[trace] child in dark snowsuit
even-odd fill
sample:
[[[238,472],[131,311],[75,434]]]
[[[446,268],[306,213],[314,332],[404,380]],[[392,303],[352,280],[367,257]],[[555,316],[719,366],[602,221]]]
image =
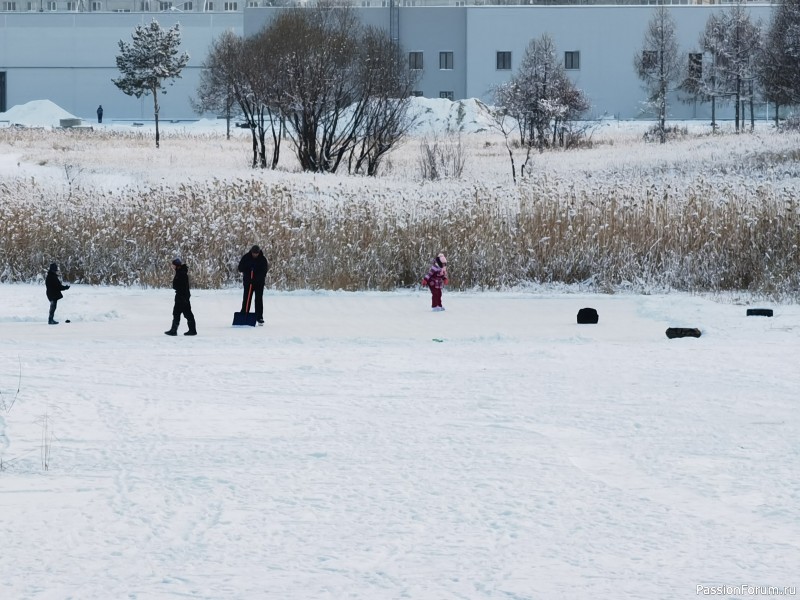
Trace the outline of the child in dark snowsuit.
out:
[[[47,297],[50,302],[48,324],[59,324],[54,320],[54,316],[57,306],[58,300],[64,297],[62,291],[68,290],[71,286],[62,284],[58,276],[58,267],[56,263],[51,263],[45,280]]]
[[[187,265],[182,262],[180,258],[175,258],[171,264],[175,271],[172,287],[175,291],[175,298],[173,312],[173,319],[171,328],[163,333],[170,336],[176,336],[181,316],[182,315],[186,318],[189,329],[183,334],[186,336],[192,336],[197,335],[195,318],[192,312],[190,301],[190,286]]]
[[[448,283],[447,270],[447,260],[444,254],[440,253],[435,259],[429,271],[422,281],[422,286],[428,286],[431,292],[432,298],[432,310],[437,312],[445,310],[441,303],[443,286]]]

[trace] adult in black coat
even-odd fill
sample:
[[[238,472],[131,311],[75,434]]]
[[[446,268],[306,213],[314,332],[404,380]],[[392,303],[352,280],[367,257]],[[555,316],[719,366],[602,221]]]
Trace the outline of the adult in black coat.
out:
[[[50,307],[48,320],[48,324],[59,324],[54,320],[54,316],[57,306],[58,300],[64,297],[61,292],[69,289],[70,285],[63,285],[58,276],[58,267],[56,263],[51,263],[45,280],[47,297],[50,302]]]
[[[175,271],[172,286],[175,291],[175,298],[173,312],[173,319],[171,328],[164,333],[171,336],[176,336],[181,316],[182,315],[186,318],[189,329],[184,335],[189,336],[197,335],[195,318],[191,310],[190,297],[190,288],[187,265],[182,262],[180,258],[176,258],[171,262],[172,266]]]
[[[241,312],[247,312],[249,296],[251,292],[250,287],[252,284],[252,291],[255,301],[255,312],[258,323],[264,323],[263,316],[263,292],[265,285],[265,281],[269,268],[268,262],[262,251],[258,245],[253,245],[249,252],[243,255],[238,266],[238,271],[243,274],[243,299]]]

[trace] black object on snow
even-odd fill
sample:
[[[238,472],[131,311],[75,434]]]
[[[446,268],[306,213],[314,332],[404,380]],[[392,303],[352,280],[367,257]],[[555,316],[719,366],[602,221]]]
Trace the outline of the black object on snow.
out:
[[[701,335],[701,331],[697,328],[671,327],[666,330],[666,334],[668,338],[672,339],[677,338],[690,337],[694,337],[699,338]]]

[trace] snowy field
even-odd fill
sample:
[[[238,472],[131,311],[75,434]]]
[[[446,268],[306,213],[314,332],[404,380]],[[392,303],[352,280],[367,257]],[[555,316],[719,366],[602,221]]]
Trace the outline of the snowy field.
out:
[[[240,289],[192,290],[199,336],[168,338],[173,296],[167,256],[163,289],[73,285],[58,306],[58,326],[46,326],[48,304],[42,283],[0,284],[0,600],[322,599],[396,600],[667,600],[702,597],[743,598],[800,588],[800,369],[800,306],[789,296],[783,305],[740,293],[710,296],[686,294],[597,294],[559,286],[444,293],[445,313],[431,313],[429,293],[411,289],[390,292],[266,291],[264,328],[232,328],[231,319],[241,300]],[[417,155],[413,142],[393,154],[384,179],[303,175],[291,169],[255,174],[248,168],[247,131],[224,140],[224,123],[165,124],[161,150],[155,150],[148,124],[132,139],[132,126],[110,122],[94,130],[119,135],[123,143],[94,144],[80,132],[3,139],[0,145],[0,177],[34,179],[68,198],[76,185],[113,190],[134,185],[175,185],[196,179],[261,177],[325,196],[380,186],[382,200],[416,193],[447,199],[479,183],[513,195],[504,148],[477,114],[467,111],[464,144],[470,149],[464,182],[413,182]],[[535,158],[538,171],[577,187],[678,184],[685,177],[797,189],[800,171],[790,157],[798,138],[770,136],[767,123],[754,136],[695,137],[675,145],[640,145],[643,123],[598,124],[598,147],[578,154],[550,153]],[[46,129],[69,116],[44,102],[11,110],[0,118]],[[786,159],[757,173],[735,170],[757,152]],[[443,102],[430,101],[429,132],[453,121]],[[699,327],[702,337],[670,340],[664,334],[667,327]],[[598,325],[576,325],[576,312],[587,305],[599,310]],[[746,317],[747,307],[772,307],[775,317]]]
[[[47,327],[43,286],[0,285],[0,388],[2,392],[0,500],[3,599],[232,598],[616,599],[693,598],[699,585],[797,586],[800,545],[798,510],[800,306],[777,306],[774,318],[745,317],[746,305],[691,296],[582,295],[535,290],[513,293],[445,293],[445,313],[430,313],[428,293],[268,293],[265,328],[230,328],[240,291],[198,291],[192,296],[199,336],[168,338],[172,292],[73,285],[57,310],[63,324]],[[667,326],[700,326],[701,339],[666,339]],[[599,309],[599,325],[577,325],[574,316],[583,305]]]

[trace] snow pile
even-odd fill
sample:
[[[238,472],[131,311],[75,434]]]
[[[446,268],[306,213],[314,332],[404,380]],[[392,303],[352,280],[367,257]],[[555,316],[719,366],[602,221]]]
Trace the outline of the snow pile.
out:
[[[76,117],[49,100],[36,100],[20,105],[16,105],[4,113],[0,113],[0,121],[8,120],[11,125],[20,125],[26,127],[60,127],[60,119],[75,119]]]
[[[477,99],[467,99],[454,102],[446,99],[412,98],[409,114],[414,123],[410,133],[417,135],[428,135],[450,131],[454,132],[473,133],[488,131],[492,125],[487,106]],[[77,118],[49,100],[36,100],[20,105],[16,105],[4,113],[0,113],[0,121],[7,121],[12,125],[18,125],[26,127],[60,127],[60,119]],[[224,127],[225,120],[202,118],[193,123],[182,121],[176,124],[184,129],[189,128],[195,130],[216,130]],[[176,125],[165,120],[160,123],[165,128]],[[148,119],[143,120],[149,123]]]
[[[488,107],[479,100],[473,98],[464,100],[452,101],[446,99],[412,98],[408,116],[415,122],[410,132],[415,135],[427,135],[444,132],[478,133],[490,130],[492,121]]]

